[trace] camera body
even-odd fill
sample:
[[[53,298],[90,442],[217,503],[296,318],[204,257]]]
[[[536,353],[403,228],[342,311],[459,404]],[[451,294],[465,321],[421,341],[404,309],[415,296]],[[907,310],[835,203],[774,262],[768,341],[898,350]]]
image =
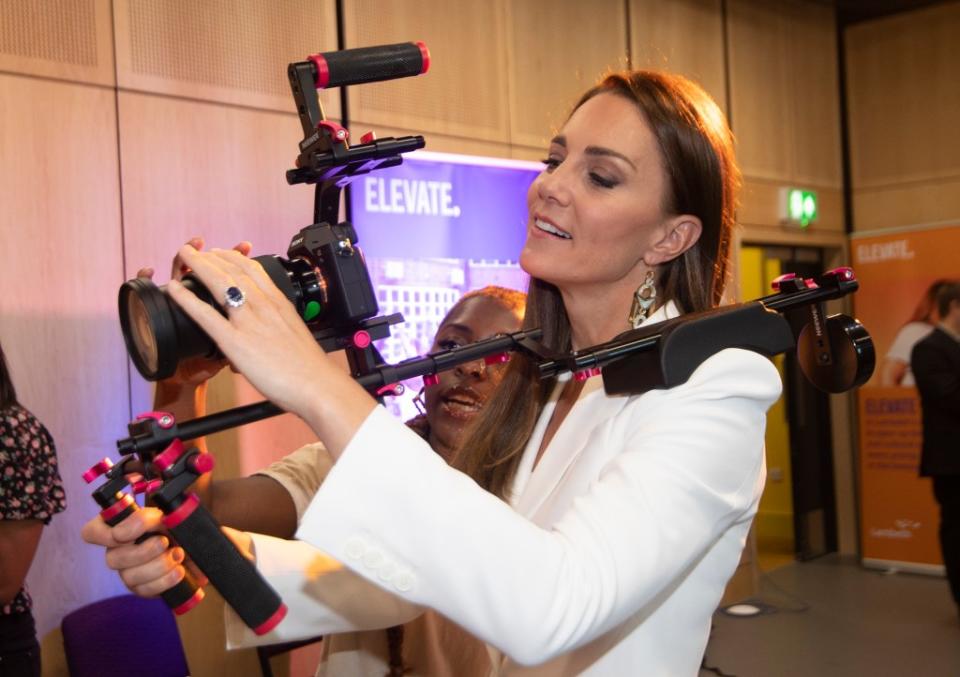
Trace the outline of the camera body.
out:
[[[379,311],[376,296],[361,250],[356,246],[357,236],[351,224],[343,222],[337,225],[315,224],[304,228],[292,238],[287,254],[289,260],[284,264],[292,284],[298,288],[299,302],[296,303],[303,319],[309,324],[316,322],[323,328],[349,327],[373,316]]]

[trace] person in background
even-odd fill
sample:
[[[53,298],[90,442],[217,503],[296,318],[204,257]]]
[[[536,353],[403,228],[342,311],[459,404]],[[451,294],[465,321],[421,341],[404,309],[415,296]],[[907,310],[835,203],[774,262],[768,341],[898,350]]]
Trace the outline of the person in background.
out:
[[[911,387],[915,385],[914,379],[910,366],[910,357],[913,346],[929,334],[937,324],[939,319],[936,300],[938,290],[951,281],[940,278],[929,285],[915,308],[909,321],[900,327],[878,370],[880,387],[902,386]]]
[[[474,642],[453,624],[434,614],[425,614],[409,623],[378,631],[333,636],[325,641],[319,674],[366,674],[372,671],[399,676],[413,666],[417,674],[463,677],[487,675],[487,671],[469,672],[471,666],[487,657],[483,643]],[[250,477],[213,481],[206,475],[197,490],[204,504],[221,524],[237,529],[252,530],[281,538],[292,538],[301,517],[330,468],[317,444],[304,446]],[[477,360],[438,374],[437,382],[424,387],[420,397],[425,411],[406,423],[448,462],[462,440],[465,428],[476,418],[501,380],[504,367]],[[446,350],[520,329],[525,307],[525,293],[496,286],[466,292],[448,311],[437,330],[431,351]],[[207,382],[224,364],[196,358],[185,362],[172,378],[157,382],[154,409],[174,413],[179,421],[205,415]],[[184,566],[189,565],[181,548],[168,549],[167,537],[158,537],[132,547],[128,553],[116,551],[116,559],[145,552],[166,550],[164,556],[176,561],[175,576],[182,576]],[[463,654],[438,663],[438,657],[425,651],[439,637],[457,639]],[[83,532],[104,529],[98,517]],[[198,439],[191,442],[206,452],[206,440]],[[137,275],[150,278],[154,271],[144,268]],[[249,253],[249,243],[241,243],[236,250]],[[197,248],[204,246],[201,238],[189,241]],[[184,273],[175,265],[174,277]],[[133,581],[137,571],[127,572]]]
[[[397,422],[318,348],[311,334],[259,264],[237,252],[181,247],[179,257],[218,299],[244,299],[220,314],[174,280],[167,290],[257,389],[277,405],[300,416],[317,434],[332,468],[301,519],[296,542],[243,532],[232,535],[291,609],[269,638],[274,641],[386,627],[434,610],[487,645],[492,675],[697,675],[714,612],[741,553],[763,489],[765,413],[781,392],[780,378],[770,360],[749,350],[725,349],[704,360],[686,382],[670,389],[608,396],[598,378],[540,378],[536,361],[518,353],[449,466],[416,434]],[[739,174],[734,160],[731,135],[721,111],[699,86],[679,76],[651,70],[611,75],[586,92],[548,148],[545,169],[528,190],[528,221],[520,265],[531,277],[524,326],[541,328],[546,349],[560,354],[606,342],[627,330],[719,305],[727,279]],[[155,557],[117,561],[109,552],[106,560],[143,594],[156,594],[174,583],[171,562]],[[232,646],[256,640],[228,611],[228,641]],[[91,535],[108,547],[134,540],[138,530]],[[455,656],[458,646],[435,642],[432,652]]]
[[[920,396],[922,415],[922,445],[920,475],[931,477],[934,495],[940,507],[940,520],[939,535],[943,558],[952,596],[960,613],[960,282],[942,284],[937,294],[936,303],[940,321],[930,334],[914,346],[911,355],[911,366]]]
[[[59,474],[54,442],[49,432],[38,419],[19,403],[3,350],[0,344],[0,677],[37,677],[41,674],[40,651],[31,609],[32,601],[25,587],[25,579],[37,549],[43,528],[55,514],[65,509],[65,491]]]

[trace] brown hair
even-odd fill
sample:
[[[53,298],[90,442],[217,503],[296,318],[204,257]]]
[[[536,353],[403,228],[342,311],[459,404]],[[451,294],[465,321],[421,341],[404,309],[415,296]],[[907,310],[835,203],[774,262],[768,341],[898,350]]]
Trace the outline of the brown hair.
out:
[[[635,102],[656,137],[668,179],[663,208],[666,214],[690,214],[699,217],[703,227],[699,240],[681,256],[661,265],[657,273],[658,299],[674,302],[683,313],[703,310],[719,304],[726,284],[740,175],[734,159],[732,135],[719,108],[699,86],[680,76],[652,71],[631,71],[609,75],[582,96],[573,110],[598,94],[611,93]],[[541,382],[532,361],[518,354],[512,359],[497,392],[477,418],[453,464],[475,479],[485,489],[503,498],[554,382]],[[523,328],[542,328],[542,342],[551,350],[568,352],[571,348],[571,329],[560,294],[555,286],[531,277]]]
[[[17,398],[16,391],[9,372],[2,346],[0,343],[0,409],[4,409],[17,404]]]
[[[939,313],[937,306],[937,298],[939,290],[952,281],[945,279],[938,279],[931,283],[928,287],[915,308],[908,323],[917,322],[921,322],[929,324],[935,324],[935,319],[933,315],[935,310]]]
[[[951,281],[952,282],[946,282],[939,287],[936,297],[937,309],[941,319],[945,318],[949,314],[951,304],[955,302],[960,302],[960,283]]]

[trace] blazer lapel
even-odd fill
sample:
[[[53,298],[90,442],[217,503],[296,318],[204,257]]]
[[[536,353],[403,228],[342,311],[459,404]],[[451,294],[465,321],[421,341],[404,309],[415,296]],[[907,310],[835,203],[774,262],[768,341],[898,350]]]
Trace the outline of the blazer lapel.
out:
[[[602,377],[596,376],[588,379],[576,403],[559,427],[536,467],[533,466],[546,429],[564,385],[571,377],[567,374],[557,385],[544,409],[525,450],[513,485],[514,507],[517,512],[529,518],[534,515],[554,492],[574,463],[586,450],[591,436],[598,425],[610,420],[626,405],[630,398],[621,396],[609,397],[603,392]],[[649,317],[647,323],[651,324],[679,315],[673,302],[668,302]]]

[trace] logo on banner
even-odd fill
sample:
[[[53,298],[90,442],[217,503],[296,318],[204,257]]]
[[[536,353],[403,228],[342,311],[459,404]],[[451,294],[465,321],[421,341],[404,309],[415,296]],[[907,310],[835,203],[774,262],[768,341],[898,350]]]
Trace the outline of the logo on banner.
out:
[[[453,186],[451,182],[400,178],[381,178],[367,177],[364,182],[364,206],[367,212],[459,218],[462,209],[453,202],[452,192]]]

